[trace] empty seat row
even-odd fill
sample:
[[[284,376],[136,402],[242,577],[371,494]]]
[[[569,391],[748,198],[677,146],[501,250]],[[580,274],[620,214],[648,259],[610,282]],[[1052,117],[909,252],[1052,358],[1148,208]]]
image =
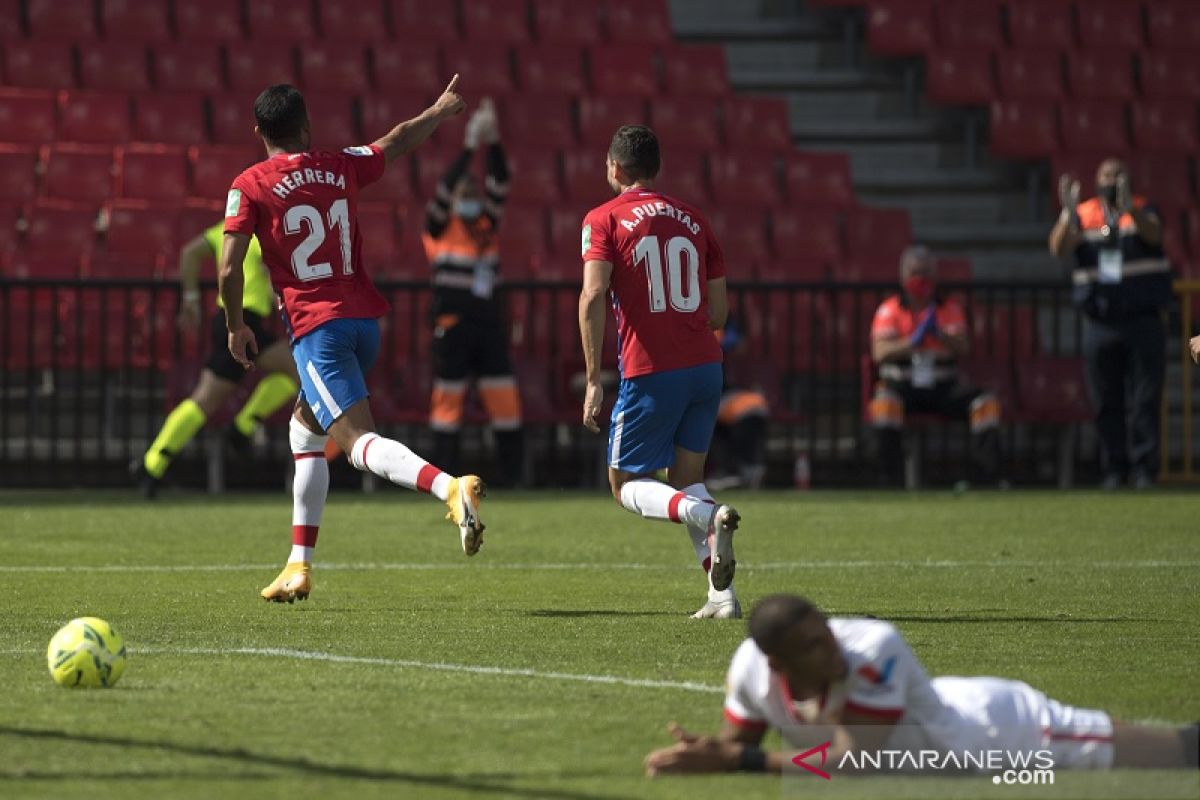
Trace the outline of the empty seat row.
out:
[[[320,38],[353,41],[419,40],[449,42],[465,37],[473,41],[593,43],[606,40],[656,44],[671,41],[671,29],[666,0],[610,0],[580,3],[573,0],[491,0],[485,2],[442,0],[3,0],[0,33],[7,37],[24,35],[41,40],[88,40],[100,37],[123,41],[202,40],[309,41]]]
[[[1064,103],[1042,100],[996,100],[990,106],[990,139],[992,152],[999,156],[1021,159],[1040,159],[1060,152],[1083,151],[1101,151],[1116,155],[1126,154],[1134,147],[1159,153],[1184,155],[1200,151],[1197,135],[1197,110],[1195,102],[1143,101],[1127,105],[1119,102],[1099,101],[1076,101]]]
[[[461,73],[463,90],[473,95],[510,93],[514,91],[627,94],[652,94],[660,91],[720,95],[728,92],[724,51],[720,46],[690,45],[657,49],[631,44],[598,45],[584,49],[565,44],[518,48],[489,40],[458,48],[425,41],[392,45],[339,41],[296,45],[288,40],[253,44],[179,43],[150,46],[135,42],[100,42],[81,44],[20,40],[0,41],[1,79],[6,85],[21,88],[84,88],[138,92],[153,90],[210,92],[257,91],[271,83],[291,83],[315,91],[369,92],[415,91],[435,95],[453,73]]]

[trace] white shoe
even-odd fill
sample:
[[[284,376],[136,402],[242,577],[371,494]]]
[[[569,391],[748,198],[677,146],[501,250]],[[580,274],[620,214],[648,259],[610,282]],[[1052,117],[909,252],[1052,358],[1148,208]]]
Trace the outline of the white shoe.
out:
[[[740,604],[735,594],[731,599],[720,601],[708,600],[705,605],[690,617],[694,619],[739,619],[743,616]]]
[[[721,591],[729,587],[733,580],[736,566],[734,557],[732,539],[740,521],[740,515],[732,506],[722,505],[716,509],[710,522],[708,531],[711,556],[710,578],[713,589]]]

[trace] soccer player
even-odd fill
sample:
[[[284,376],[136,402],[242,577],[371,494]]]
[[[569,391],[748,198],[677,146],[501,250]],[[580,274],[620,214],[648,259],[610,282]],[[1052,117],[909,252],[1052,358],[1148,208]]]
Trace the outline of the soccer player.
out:
[[[767,729],[776,728],[789,746],[811,753],[825,741],[829,748],[806,763],[832,773],[846,752],[903,751],[918,756],[921,752],[956,753],[957,762],[965,766],[983,750],[1029,754],[1048,750],[1054,768],[1091,769],[1114,767],[1180,768],[1197,766],[1197,726],[1155,727],[1114,722],[1106,712],[1063,705],[1022,682],[990,677],[929,677],[897,629],[889,622],[871,618],[828,618],[808,601],[791,594],[765,597],[749,615],[749,637],[736,651],[728,673],[723,725],[717,737],[692,735],[672,724],[673,746],[650,752],[645,761],[646,773],[783,770],[785,755],[759,749]]]
[[[254,331],[246,323],[242,306],[243,262],[252,236],[257,236],[274,284],[279,291],[303,390],[290,424],[290,441],[295,463],[292,551],[285,569],[261,594],[264,599],[279,602],[306,598],[311,590],[311,561],[329,485],[328,465],[323,455],[330,435],[357,469],[371,472],[404,487],[430,493],[450,506],[448,516],[459,528],[463,550],[469,557],[479,551],[484,527],[478,511],[485,487],[476,475],[453,478],[419,457],[403,444],[376,434],[364,376],[377,356],[380,340],[378,319],[389,307],[363,270],[361,237],[356,218],[358,190],[380,178],[388,165],[425,141],[441,122],[461,112],[466,105],[457,92],[457,74],[434,104],[416,117],[401,123],[374,143],[333,152],[310,151],[310,122],[301,93],[289,84],[265,88],[253,104],[257,131],[269,157],[235,178],[227,200],[224,243],[220,265],[220,292],[225,305],[229,352],[246,369],[258,347]]]
[[[584,281],[579,303],[579,318],[586,370],[583,424],[593,432],[599,432],[598,418],[603,402],[600,368],[605,323],[604,296],[610,293],[617,322],[621,379],[608,437],[608,476],[613,495],[624,508],[648,518],[685,524],[700,563],[708,577],[708,600],[693,618],[734,618],[742,613],[732,585],[735,563],[731,538],[740,520],[733,507],[716,504],[704,485],[704,467],[722,394],[722,351],[712,331],[722,327],[728,314],[724,257],[708,222],[696,208],[652,188],[661,163],[658,139],[649,127],[631,124],[615,131],[607,157],[607,181],[617,197],[587,213],[582,230]],[[651,476],[666,468],[669,486]]]
[[[260,380],[226,434],[228,441],[240,453],[248,452],[251,438],[259,423],[297,395],[299,379],[287,345],[264,328],[263,323],[275,306],[276,300],[257,240],[252,238],[247,254],[243,295],[244,321],[254,332],[261,349],[254,357],[255,365],[269,373]],[[210,356],[190,397],[180,402],[168,415],[160,431],[142,458],[134,464],[133,471],[145,497],[153,500],[172,460],[229,398],[246,372],[232,357],[227,346],[223,305],[218,298],[218,308],[211,319]],[[219,258],[224,226],[220,221],[186,243],[180,253],[180,276],[182,299],[178,320],[179,329],[193,331],[200,322],[200,293],[198,285],[201,265],[207,257]]]

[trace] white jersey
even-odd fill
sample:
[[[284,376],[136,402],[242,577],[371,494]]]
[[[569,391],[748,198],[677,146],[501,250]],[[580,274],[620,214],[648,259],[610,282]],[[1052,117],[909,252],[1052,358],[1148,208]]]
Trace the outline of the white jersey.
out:
[[[956,751],[1052,749],[1059,767],[1105,767],[1111,765],[1111,722],[1106,714],[1063,706],[1022,682],[988,677],[942,677],[930,679],[894,624],[875,619],[833,618],[828,621],[847,665],[847,676],[816,698],[794,701],[785,680],[768,666],[767,659],[751,638],[744,641],[735,653],[728,674],[724,715],[731,724],[750,730],[776,728],[790,745],[804,750],[815,745],[806,725],[841,723],[844,711],[897,723],[888,744],[895,749]]]

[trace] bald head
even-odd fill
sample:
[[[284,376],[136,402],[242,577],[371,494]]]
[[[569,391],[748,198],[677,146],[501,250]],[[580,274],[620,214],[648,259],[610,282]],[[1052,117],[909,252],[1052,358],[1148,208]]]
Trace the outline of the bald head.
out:
[[[819,610],[809,601],[799,596],[787,594],[777,594],[766,597],[757,604],[751,613],[748,625],[750,635],[762,652],[768,655],[778,655],[784,650],[790,634],[796,625],[803,623],[815,614],[820,615]]]
[[[1097,169],[1096,178],[1096,182],[1098,186],[1115,185],[1119,175],[1124,175],[1128,176],[1128,170],[1126,164],[1118,158],[1108,158],[1101,162]]]

